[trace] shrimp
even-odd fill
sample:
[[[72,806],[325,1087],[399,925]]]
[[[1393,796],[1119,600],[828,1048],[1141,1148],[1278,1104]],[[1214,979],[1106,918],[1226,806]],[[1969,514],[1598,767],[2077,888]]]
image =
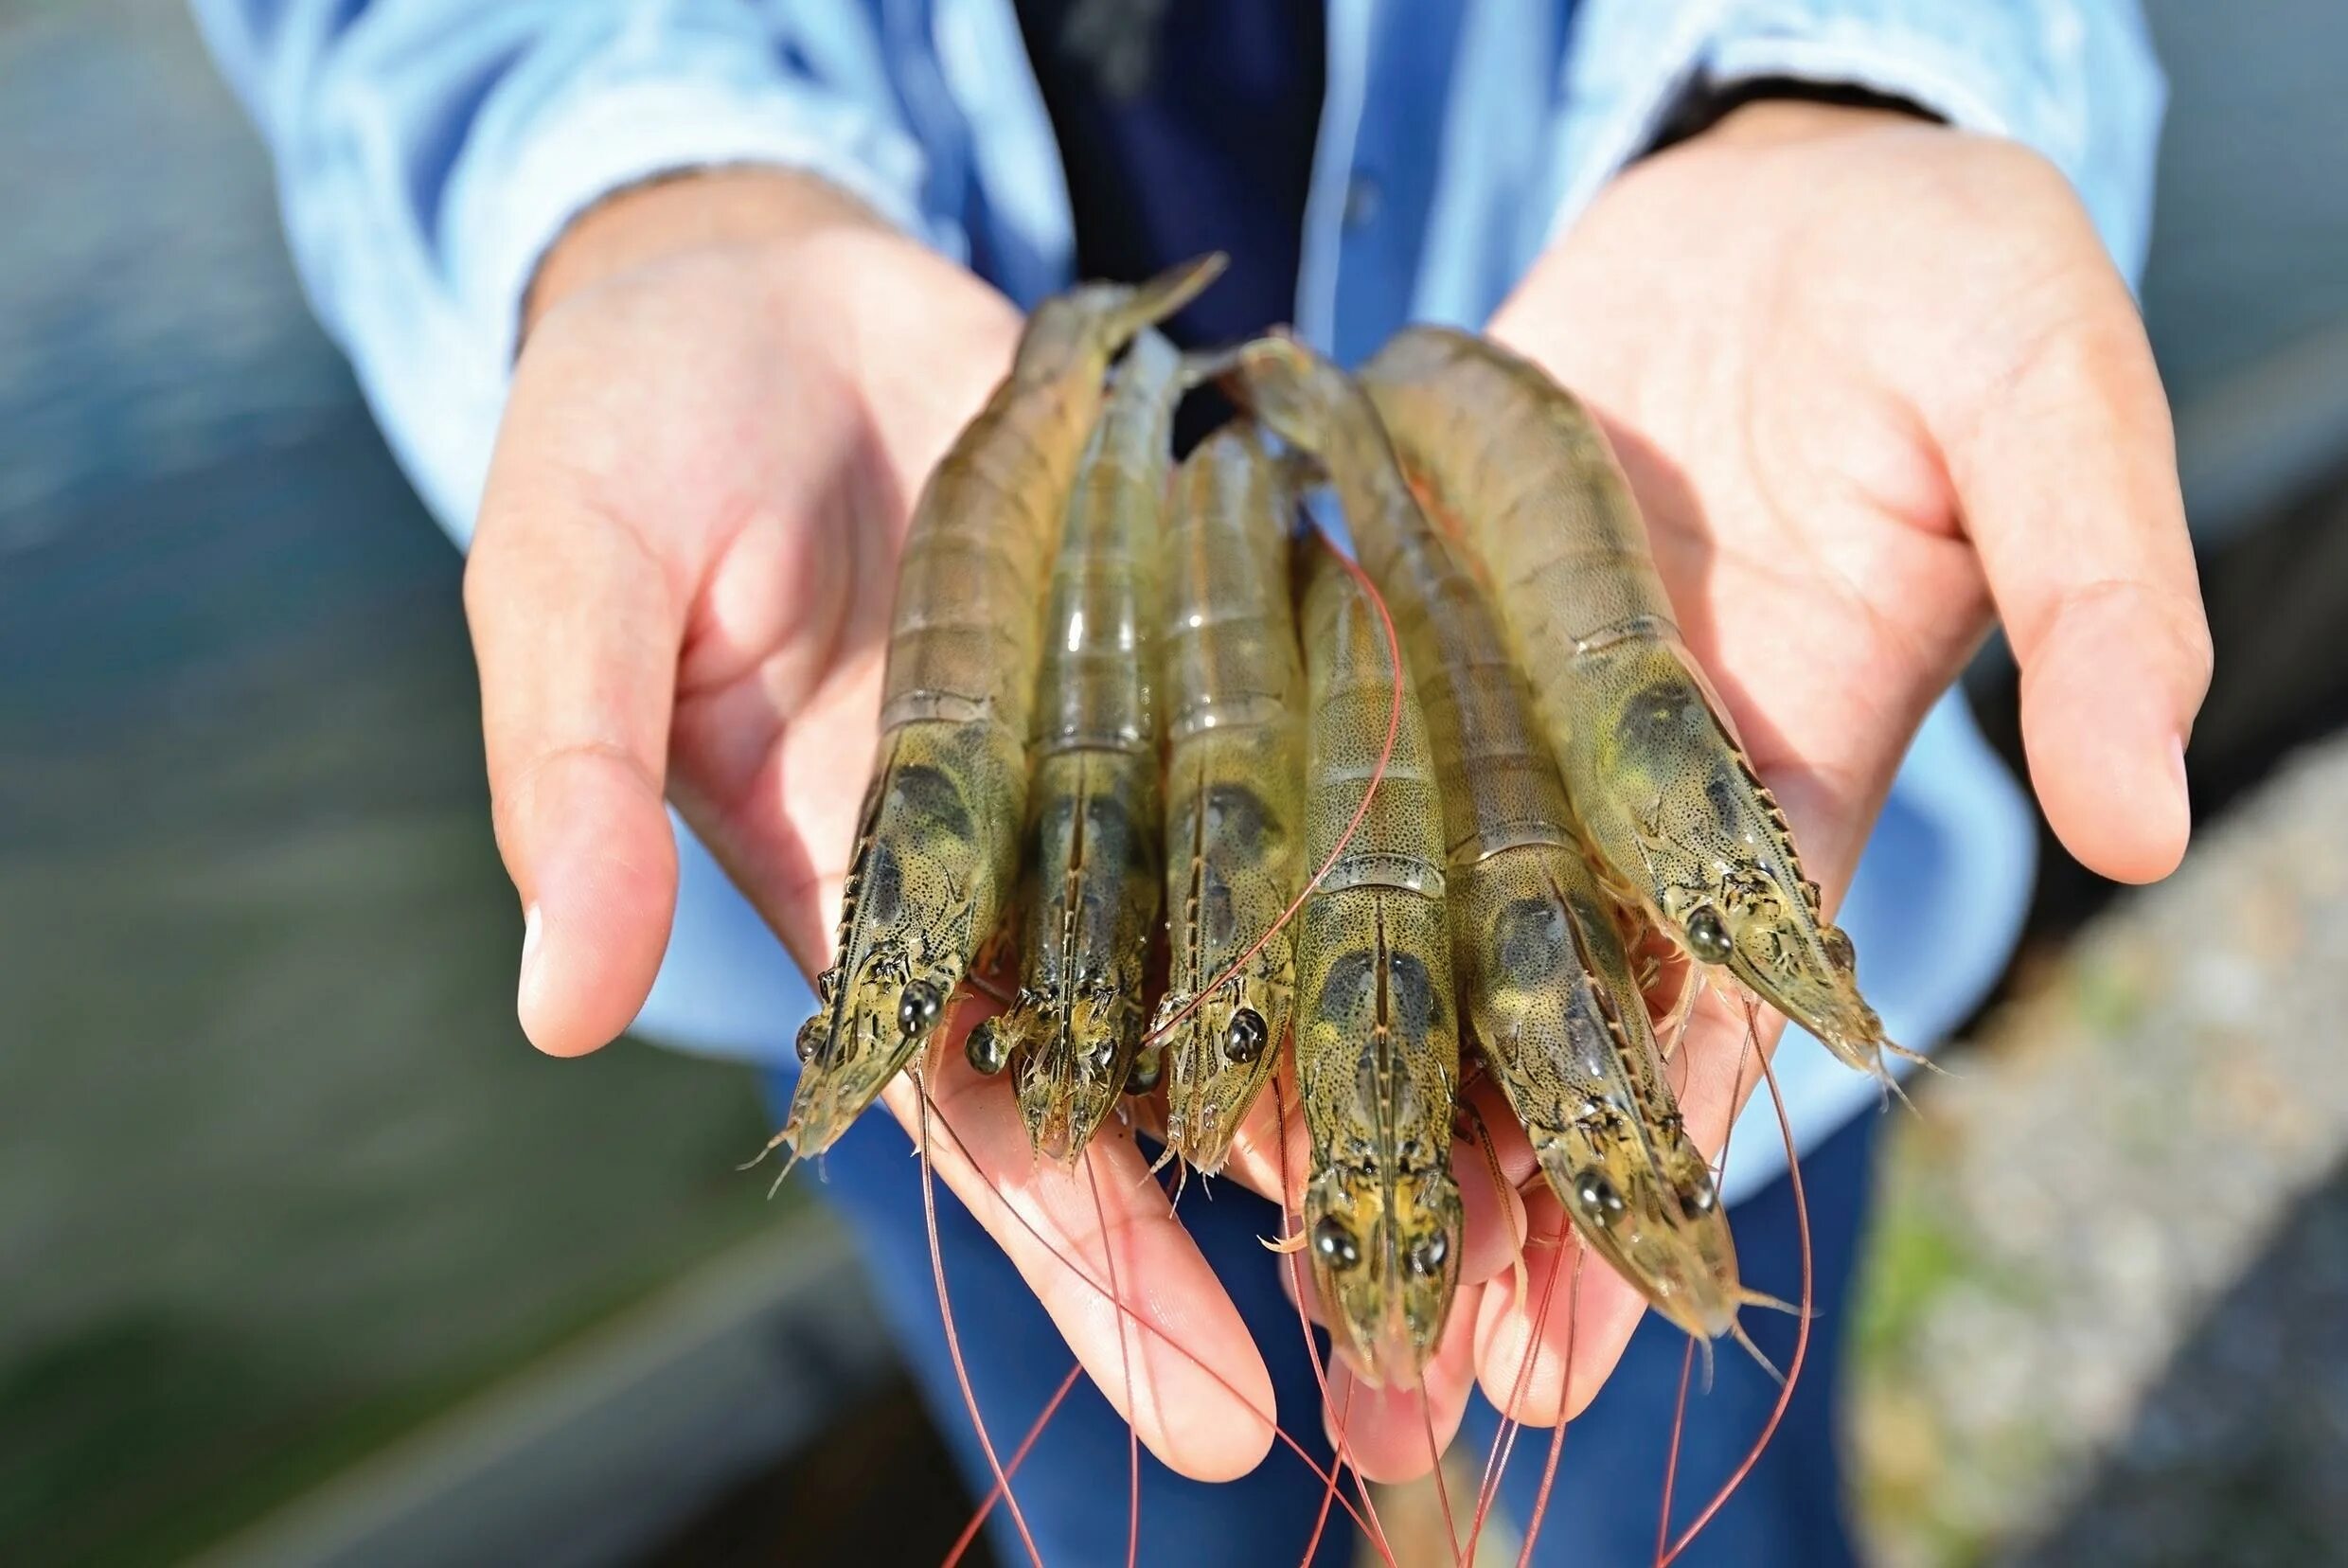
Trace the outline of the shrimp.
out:
[[[1271,1075],[1288,1033],[1294,994],[1293,937],[1278,918],[1303,881],[1302,723],[1304,687],[1288,582],[1288,539],[1294,493],[1257,432],[1229,426],[1209,438],[1181,466],[1167,532],[1162,616],[1167,719],[1165,901],[1169,942],[1168,988],[1155,1027],[1165,1036],[1166,1148],[1204,1173],[1221,1168],[1237,1126]],[[1257,931],[1268,933],[1242,965],[1240,960]]]
[[[1578,821],[1610,878],[1689,956],[1728,972],[1749,991],[1815,1035],[1841,1061],[1890,1083],[1883,1054],[1902,1054],[1859,990],[1851,940],[1823,916],[1819,886],[1805,876],[1787,818],[1758,776],[1721,704],[1679,633],[1629,487],[1601,429],[1580,402],[1531,364],[1463,331],[1421,326],[1398,333],[1373,360],[1361,378],[1414,483],[1465,523],[1490,579],[1521,669],[1526,672]]]
[[[1292,340],[1273,338],[1249,345],[1236,356],[1241,397],[1285,438],[1318,454],[1334,478],[1361,561],[1393,609],[1426,715],[1449,838],[1449,908],[1461,1006],[1488,1065],[1527,1133],[1545,1176],[1587,1241],[1671,1321],[1704,1341],[1734,1332],[1741,1291],[1732,1239],[1708,1165],[1693,1143],[1667,1083],[1642,992],[1607,900],[1582,855],[1562,785],[1489,605],[1407,487],[1374,406],[1344,373]]]
[[[1336,1342],[1368,1384],[1414,1387],[1440,1338],[1458,1281],[1463,1206],[1449,1157],[1458,1081],[1458,1043],[1443,886],[1441,816],[1425,722],[1393,660],[1364,588],[1325,549],[1309,574],[1303,618],[1310,711],[1304,794],[1309,861],[1330,868],[1301,907],[1295,942],[1299,994],[1294,1054],[1311,1164],[1303,1202],[1311,1269]],[[1391,755],[1381,779],[1372,780],[1397,687],[1403,694]],[[1360,822],[1339,854],[1339,840],[1359,811]]]
[[[974,1028],[966,1046],[972,1064],[990,1073],[1010,1064],[1023,1115],[1038,1154],[1074,1163],[1133,1077],[1142,1042],[1146,959],[1159,910],[1161,830],[1155,617],[1159,532],[1168,477],[1173,407],[1186,385],[1182,356],[1165,337],[1146,329],[1135,340],[1079,466],[1050,587],[1038,701],[1026,859],[1028,879],[1021,990],[1007,1012]]]
[[[1079,454],[1099,414],[1107,361],[1141,329],[1181,308],[1223,269],[1219,253],[1179,267],[1139,287],[1090,284],[1044,302],[1027,321],[1011,371],[931,475],[908,526],[887,659],[876,769],[863,807],[838,931],[835,964],[817,979],[818,1009],[797,1037],[804,1070],[777,1144],[789,1144],[794,1159],[827,1149],[941,1025],[980,945],[997,936],[1012,892],[1028,785],[1027,741],[1038,670],[1041,589]]]

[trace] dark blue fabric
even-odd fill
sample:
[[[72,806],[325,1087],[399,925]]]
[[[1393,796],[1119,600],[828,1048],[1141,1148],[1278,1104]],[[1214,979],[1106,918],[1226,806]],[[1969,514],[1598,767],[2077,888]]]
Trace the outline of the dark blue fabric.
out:
[[[1187,347],[1236,340],[1290,318],[1324,85],[1324,17],[1320,0],[1171,0],[1149,32],[1147,79],[1128,97],[1113,90],[1097,62],[1072,48],[1069,20],[1099,0],[1018,0],[1020,22],[1067,169],[1079,276],[1133,282],[1188,257],[1219,248],[1233,257],[1229,274],[1170,324],[1169,334]]]
[[[1879,1116],[1861,1115],[1804,1162],[1816,1274],[1811,1349],[1786,1421],[1759,1466],[1681,1563],[1830,1568],[1855,1561],[1841,1518],[1841,1473],[1833,1439],[1839,1339],[1867,1189],[1869,1156]],[[1562,1564],[1651,1561],[1669,1428],[1686,1338],[1650,1315],[1591,1411],[1572,1425],[1536,1562]],[[919,1172],[902,1131],[879,1112],[865,1115],[822,1162],[822,1190],[855,1237],[896,1335],[973,1497],[992,1486],[944,1345],[920,1206]],[[1057,1331],[1000,1250],[941,1185],[936,1190],[941,1247],[965,1362],[998,1456],[1007,1456],[1074,1362]],[[1322,1488],[1288,1451],[1281,1448],[1239,1482],[1215,1487],[1183,1479],[1143,1453],[1141,1562],[1294,1568],[1321,1505]],[[1088,1381],[1077,1383],[1013,1485],[1046,1563],[1122,1562],[1129,1519],[1125,1424]],[[1278,1228],[1273,1206],[1225,1182],[1183,1199],[1185,1221],[1247,1322],[1272,1375],[1281,1424],[1326,1466],[1319,1392],[1295,1314],[1259,1240]],[[1722,1348],[1711,1391],[1692,1394],[1677,1473],[1678,1524],[1683,1526],[1748,1450],[1776,1395],[1775,1385],[1732,1346]],[[1741,1263],[1749,1283],[1790,1301],[1801,1293],[1790,1187],[1782,1179],[1734,1211]],[[1527,1518],[1547,1446],[1543,1433],[1521,1438],[1504,1485],[1513,1517]],[[1745,1324],[1778,1366],[1790,1363],[1794,1323],[1779,1314],[1749,1309]],[[1351,1526],[1335,1514],[1316,1563],[1350,1562]],[[998,1561],[1026,1560],[1005,1510],[989,1523]],[[1489,1446],[1496,1419],[1481,1399],[1471,1403],[1466,1431],[1481,1449]],[[787,1102],[793,1078],[778,1073],[771,1087],[778,1112]]]

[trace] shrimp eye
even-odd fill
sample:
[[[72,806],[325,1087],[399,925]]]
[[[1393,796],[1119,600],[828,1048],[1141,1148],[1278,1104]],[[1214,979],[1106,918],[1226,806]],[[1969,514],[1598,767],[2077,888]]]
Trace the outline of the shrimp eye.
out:
[[[1681,1191],[1681,1201],[1691,1212],[1700,1215],[1712,1213],[1717,1203],[1717,1190],[1708,1171],[1699,1170],[1692,1175]]]
[[[1224,1054],[1231,1062],[1243,1064],[1254,1061],[1260,1056],[1268,1041],[1268,1027],[1262,1017],[1252,1008],[1242,1007],[1234,1012],[1226,1027],[1223,1043]]]
[[[906,985],[900,995],[898,1012],[898,1024],[901,1034],[908,1039],[916,1038],[934,1026],[942,1011],[943,999],[935,987],[926,982],[916,980]]]
[[[1700,961],[1713,964],[1725,963],[1733,953],[1732,937],[1717,911],[1707,904],[1692,912],[1686,920],[1685,931],[1690,952]]]
[[[795,1043],[797,1058],[803,1064],[811,1061],[816,1054],[820,1042],[818,1025],[824,1016],[819,1012],[805,1021],[797,1033]]]
[[[1007,1063],[1008,1045],[994,1019],[988,1018],[972,1029],[966,1041],[966,1058],[971,1066],[981,1074],[992,1076],[1001,1072]]]
[[[1855,969],[1856,958],[1852,942],[1846,933],[1838,926],[1829,926],[1823,935],[1823,944],[1829,961],[1839,970],[1847,972]]]
[[[1576,1197],[1583,1210],[1592,1215],[1602,1224],[1610,1226],[1627,1209],[1625,1202],[1613,1185],[1602,1174],[1594,1170],[1586,1170],[1576,1178]]]
[[[1422,1279],[1437,1278],[1448,1256],[1448,1238],[1441,1231],[1430,1236],[1412,1248],[1407,1257],[1408,1265],[1414,1275]]]
[[[1125,1088],[1128,1095],[1147,1095],[1158,1087],[1163,1076],[1163,1054],[1158,1050],[1150,1047],[1137,1055],[1129,1071]]]
[[[1343,1222],[1333,1216],[1324,1216],[1314,1226],[1312,1241],[1315,1252],[1324,1262],[1335,1270],[1345,1271],[1355,1267],[1360,1261],[1360,1250],[1352,1235]]]

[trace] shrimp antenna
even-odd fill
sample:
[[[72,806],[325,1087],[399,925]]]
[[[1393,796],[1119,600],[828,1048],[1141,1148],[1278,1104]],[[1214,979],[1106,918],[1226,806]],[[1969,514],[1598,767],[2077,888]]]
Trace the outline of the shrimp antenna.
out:
[[[1083,1373],[1080,1362],[1072,1366],[1029,1429],[1005,1467],[1005,1481],[1017,1471]],[[986,1497],[948,1551],[940,1568],[956,1568],[990,1514],[996,1502],[1005,1495],[1006,1488],[999,1484]]]
[[[1740,1324],[1732,1324],[1730,1333],[1735,1341],[1782,1391],[1787,1385],[1787,1380],[1752,1339]]]
[[[1114,1245],[1108,1226],[1094,1150],[1088,1147],[1082,1156],[1095,1209],[1095,1220],[1103,1238],[1103,1261],[1112,1297],[1122,1300],[1122,1292],[1115,1271]],[[1141,1475],[1138,1428],[1129,1415],[1129,1541],[1127,1568],[1134,1568],[1137,1561]],[[1120,1315],[1116,1323],[1121,1371],[1129,1413],[1137,1412],[1126,1320]]]
[[[996,1454],[977,1401],[961,1351],[940,1246],[934,1185],[934,1167],[928,1151],[930,1121],[933,1104],[924,1074],[915,1078],[918,1100],[918,1142],[924,1218],[935,1288],[940,1309],[944,1334],[957,1382],[979,1444],[1034,1568],[1043,1568],[1031,1533],[1010,1487],[1008,1477]]]
[[[1570,1399],[1574,1361],[1578,1343],[1580,1321],[1578,1307],[1583,1267],[1588,1255],[1586,1250],[1577,1247],[1569,1296],[1569,1328],[1562,1381],[1560,1418],[1553,1433],[1542,1473],[1518,1560],[1517,1568],[1528,1568],[1552,1494],[1569,1424],[1564,1416],[1564,1399]]]
[[[1803,1311],[1799,1317],[1793,1354],[1772,1412],[1749,1453],[1699,1516],[1658,1560],[1657,1568],[1668,1568],[1717,1513],[1755,1466],[1788,1411],[1806,1354],[1814,1298],[1813,1258],[1806,1199],[1801,1176],[1799,1155],[1779,1084],[1767,1053],[1761,1053],[1762,1072],[1778,1119],[1788,1159],[1788,1174],[1795,1208],[1800,1247]]]
[[[1003,1203],[1002,1211],[1034,1242],[1086,1288],[1108,1302],[1124,1320],[1139,1323],[1139,1312],[1105,1288],[1015,1206]],[[933,1096],[916,1085],[927,1103],[923,1126],[923,1139],[932,1121],[965,1167],[975,1171],[978,1166],[969,1149]],[[1166,1347],[1199,1370],[1226,1393],[1244,1402],[1244,1396],[1231,1381],[1194,1351],[1172,1339],[1160,1336]],[[1291,1434],[1272,1419],[1271,1423],[1273,1436],[1302,1463],[1315,1479],[1326,1483],[1331,1475]],[[1336,1501],[1359,1525],[1368,1528],[1350,1500],[1340,1495]],[[1018,1460],[1004,1468],[1005,1475],[1016,1472]]]

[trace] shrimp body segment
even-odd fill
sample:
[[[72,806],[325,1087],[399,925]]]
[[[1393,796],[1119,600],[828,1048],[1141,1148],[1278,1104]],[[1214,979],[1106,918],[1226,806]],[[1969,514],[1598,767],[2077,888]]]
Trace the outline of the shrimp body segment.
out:
[[[1811,1032],[1847,1065],[1885,1078],[1884,1052],[1897,1050],[1859,991],[1850,939],[1823,917],[1818,885],[1805,876],[1786,818],[1758,775],[1675,624],[1630,489],[1601,429],[1583,404],[1532,365],[1483,340],[1448,329],[1414,327],[1396,335],[1362,373],[1410,478],[1445,514],[1462,519],[1492,588],[1519,667],[1526,673],[1580,827],[1618,887],[1698,962],[1724,968],[1751,992]]]
[[[1296,919],[1299,994],[1294,1057],[1311,1156],[1303,1211],[1312,1271],[1336,1344],[1372,1385],[1414,1387],[1440,1339],[1458,1281],[1463,1208],[1450,1163],[1451,1122],[1458,1084],[1458,1037],[1443,894],[1441,814],[1425,725],[1364,588],[1325,550],[1314,551],[1303,618],[1310,705],[1306,774],[1307,854],[1311,865],[1326,863],[1370,791],[1368,810]],[[1405,684],[1401,719],[1384,775],[1371,788],[1398,679]]]
[[[1383,593],[1396,619],[1431,736],[1448,842],[1448,900],[1459,1000],[1485,1060],[1523,1127],[1547,1179],[1584,1238],[1659,1310],[1688,1332],[1708,1339],[1731,1332],[1741,1295],[1733,1241],[1706,1163],[1689,1136],[1668,1086],[1641,989],[1607,900],[1575,839],[1567,797],[1496,618],[1482,591],[1407,487],[1374,407],[1351,379],[1298,344],[1270,339],[1239,351],[1244,396],[1289,438],[1321,454],[1336,484],[1363,564]]]
[[[1100,413],[1107,363],[1139,330],[1181,308],[1221,271],[1222,258],[1211,255],[1138,287],[1093,284],[1045,301],[1027,321],[1011,371],[934,470],[916,506],[904,545],[887,657],[875,773],[863,806],[831,967],[817,978],[818,1009],[798,1035],[803,1071],[780,1141],[798,1158],[827,1149],[944,1021],[978,949],[1002,928],[1014,886],[1028,786],[1027,746],[1039,664],[1039,605],[1078,457]]]
[[[979,1066],[1008,1063],[1031,1142],[1041,1156],[1073,1162],[1119,1101],[1142,1044],[1147,959],[1161,894],[1157,613],[1157,573],[1173,410],[1184,386],[1180,351],[1152,330],[1136,337],[1078,468],[1049,586],[1036,714],[1027,837],[1022,986],[1009,1010],[974,1030],[969,1051]]]
[[[1238,1124],[1272,1073],[1290,1031],[1295,980],[1292,933],[1278,922],[1304,879],[1303,681],[1287,571],[1294,495],[1257,431],[1235,425],[1211,436],[1178,472],[1165,538],[1162,632],[1167,727],[1165,897],[1169,944],[1168,990],[1158,1014],[1167,1096],[1166,1148],[1204,1173],[1222,1167]],[[1265,932],[1271,933],[1243,966],[1232,967]]]

